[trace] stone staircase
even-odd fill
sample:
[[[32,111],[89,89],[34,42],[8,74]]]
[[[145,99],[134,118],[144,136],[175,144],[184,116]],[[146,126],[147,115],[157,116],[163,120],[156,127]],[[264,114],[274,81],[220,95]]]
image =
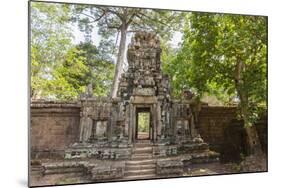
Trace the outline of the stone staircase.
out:
[[[125,179],[150,179],[156,177],[156,166],[155,161],[153,158],[152,150],[152,146],[148,140],[143,140],[136,143],[135,143],[131,160],[130,160],[126,162],[125,173]]]
[[[30,169],[29,173],[30,171],[30,176],[33,177],[41,177],[43,173],[43,169],[44,170],[42,166],[40,165],[32,165],[31,164]]]

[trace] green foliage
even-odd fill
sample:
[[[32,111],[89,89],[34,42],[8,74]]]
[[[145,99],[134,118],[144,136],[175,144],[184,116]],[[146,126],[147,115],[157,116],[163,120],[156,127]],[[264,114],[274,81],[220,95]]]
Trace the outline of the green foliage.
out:
[[[76,47],[80,50],[82,50],[81,55],[85,58],[86,62],[86,66],[90,69],[88,73],[85,76],[84,80],[86,85],[90,83],[94,84],[93,85],[93,91],[94,95],[99,96],[109,95],[111,87],[114,73],[114,65],[112,61],[109,57],[105,56],[103,52],[99,52],[97,48],[90,42],[85,42],[87,43],[81,43]]]
[[[66,55],[66,59],[65,60],[53,73],[53,78],[50,82],[50,87],[49,91],[52,92],[49,94],[55,94],[57,99],[70,99],[76,97],[80,93],[84,91],[85,87],[88,82],[87,75],[89,75],[90,70],[89,69],[86,64],[86,58],[81,55],[82,52],[80,51],[76,48],[71,48]]]
[[[56,66],[63,62],[64,57],[67,52],[71,47],[71,43],[72,37],[70,26],[68,25],[69,13],[69,9],[66,5],[47,3],[31,2],[31,45],[31,98],[41,98],[47,95],[46,92],[48,89],[49,81],[51,76],[51,72],[56,68]]]
[[[150,121],[149,117],[150,119],[150,114],[148,113],[138,113],[138,131],[143,132],[148,132],[149,130]]]
[[[67,100],[76,99],[89,83],[93,83],[93,93],[98,96],[101,95],[107,95],[112,83],[114,66],[111,61],[110,57],[104,55],[104,53],[100,53],[94,45],[90,42],[80,43],[79,45],[73,46],[72,41],[73,37],[70,25],[70,20],[72,12],[71,6],[67,5],[48,3],[31,2],[31,94],[33,99],[39,98],[57,100]]]
[[[115,37],[120,33],[120,26],[126,22],[126,32],[143,30],[156,32],[161,38],[163,71],[168,74],[172,82],[173,96],[180,98],[184,89],[191,89],[199,99],[203,97],[216,101],[212,96],[226,103],[239,102],[240,109],[246,109],[246,115],[251,122],[258,118],[260,111],[266,107],[267,91],[267,66],[266,61],[267,45],[266,18],[262,17],[203,13],[183,13],[172,11],[128,8],[101,7],[86,5],[71,5],[31,2],[31,90],[32,98],[43,98],[65,100],[74,99],[85,90],[85,86],[92,82],[94,96],[107,95],[112,85],[114,67],[112,56],[117,50]],[[73,37],[69,21],[77,21],[81,30],[86,33],[86,42],[73,46],[72,41]],[[184,23],[183,40],[179,49],[174,49],[169,42],[175,30],[180,30]],[[102,39],[97,49],[92,43],[91,33],[94,27],[98,27]],[[245,112],[240,111],[241,116],[245,116]],[[238,72],[238,65],[243,66]]]
[[[162,69],[164,73],[170,76],[170,79],[174,80],[171,82],[172,86],[172,92],[173,97],[178,98],[180,97],[182,90],[183,87],[179,86],[182,84],[180,81],[185,81],[181,79],[187,79],[185,78],[180,77],[185,75],[179,73],[180,68],[179,67],[175,67],[175,64],[173,63],[175,60],[177,52],[177,50],[171,47],[171,46],[167,41],[163,40],[162,42],[161,40],[161,47],[162,51],[161,55]],[[182,88],[180,89],[177,88]]]
[[[258,118],[258,109],[266,107],[267,93],[267,61],[266,57],[267,47],[266,17],[202,13],[193,13],[186,17],[183,41],[181,48],[171,63],[167,66],[166,71],[172,79],[172,85],[174,90],[179,93],[183,88],[191,88],[198,97],[206,95],[214,95],[226,103],[229,102],[238,102],[241,110],[239,114],[253,122]],[[241,65],[241,70],[237,68]]]
[[[111,62],[105,61],[99,58],[98,51],[96,47],[90,43],[81,43],[73,48],[69,50],[65,57],[65,61],[53,72],[54,78],[50,82],[50,89],[49,87],[50,94],[55,94],[56,98],[61,100],[68,99],[73,99],[78,97],[80,93],[85,92],[85,88],[88,84],[92,83],[93,87],[93,94],[96,96],[103,96],[108,94],[112,83],[114,66]]]

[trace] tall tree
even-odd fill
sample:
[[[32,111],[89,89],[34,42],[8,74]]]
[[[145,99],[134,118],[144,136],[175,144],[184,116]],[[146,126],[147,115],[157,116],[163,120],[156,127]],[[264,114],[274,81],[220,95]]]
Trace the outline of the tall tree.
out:
[[[84,84],[87,85],[90,83],[93,85],[93,91],[94,95],[99,96],[109,95],[112,84],[113,77],[114,73],[114,67],[113,60],[105,54],[104,53],[102,49],[99,49],[90,42],[83,42],[85,43],[80,43],[76,48],[81,51],[80,55],[84,57],[86,61],[86,65],[89,69],[89,74],[85,75],[88,81]]]
[[[64,57],[67,52],[71,47],[71,43],[72,37],[71,29],[68,23],[70,16],[70,11],[69,7],[61,4],[45,3],[35,2],[31,2],[31,12],[30,17],[31,23],[31,98],[35,99],[40,98],[46,96],[47,84],[52,77],[51,73],[56,66],[63,62]]]
[[[112,88],[111,97],[116,97],[120,75],[122,74],[124,64],[125,60],[125,54],[127,35],[128,32],[140,31],[144,30],[149,31],[154,31],[162,36],[168,38],[170,37],[174,26],[179,26],[180,17],[178,12],[134,8],[93,6],[87,5],[80,5],[75,7],[76,14],[75,21],[79,21],[79,24],[82,31],[85,31],[89,41],[90,34],[94,26],[93,23],[97,22],[96,23],[99,28],[99,32],[103,37],[108,38],[115,35],[117,36],[116,42],[119,41],[114,78]],[[120,40],[118,38],[120,34]]]
[[[266,56],[267,48],[267,41],[266,18],[258,16],[250,16],[200,13],[194,13],[187,18],[184,35],[184,41],[181,49],[177,56],[170,66],[170,72],[175,72],[173,85],[179,89],[184,86],[192,87],[198,96],[202,96],[204,92],[215,94],[219,96],[226,95],[237,100],[239,104],[239,116],[243,119],[249,147],[249,153],[254,154],[260,152],[260,144],[254,122],[259,118],[258,113],[261,108],[266,108],[267,92],[266,90],[267,86],[266,72],[267,62]]]
[[[90,84],[92,85],[93,94],[96,96],[103,96],[108,94],[112,83],[114,65],[112,62],[104,60],[100,55],[96,47],[90,42],[82,43],[70,49],[66,55],[63,63],[54,70],[53,75],[53,79],[49,81],[49,86],[48,90],[50,95],[54,95],[56,99],[65,100],[73,99],[77,98],[80,94],[86,90],[86,86]]]

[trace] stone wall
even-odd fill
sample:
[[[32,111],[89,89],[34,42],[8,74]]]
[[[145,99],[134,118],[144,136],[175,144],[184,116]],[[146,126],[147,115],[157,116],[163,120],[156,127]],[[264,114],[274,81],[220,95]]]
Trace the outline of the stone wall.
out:
[[[221,155],[221,160],[226,162],[229,161],[236,161],[241,159],[241,154],[246,154],[246,138],[245,131],[243,128],[243,121],[236,120],[236,115],[237,107],[218,107],[206,106],[201,108],[198,119],[198,130],[204,141],[209,144],[211,149],[220,153]],[[267,153],[267,116],[265,113],[260,120],[256,124],[257,129],[261,143],[262,148],[265,153]]]
[[[66,150],[70,145],[79,141],[79,137],[80,105],[76,103],[63,103],[33,102],[31,106],[31,150],[32,158],[46,158],[63,157],[65,148]],[[241,152],[244,152],[245,142],[245,135],[242,122],[235,120],[236,108],[234,107],[219,107],[203,106],[199,114],[197,128],[204,141],[209,144],[211,149],[220,153],[223,160],[225,161],[238,159]],[[258,132],[260,137],[263,150],[267,153],[267,118],[265,115],[257,124]],[[237,153],[236,157],[233,153]]]
[[[224,129],[228,126],[232,119],[235,119],[236,115],[236,108],[234,107],[215,107],[205,106],[207,107],[202,107],[199,114],[198,121],[199,121],[197,126],[200,134],[204,140],[206,142],[210,144],[212,150],[220,151],[220,147],[224,142]]]
[[[33,102],[31,105],[31,116],[30,133],[31,155],[32,158],[60,158],[64,156],[64,151],[69,145],[74,143],[78,141],[79,137],[80,106],[76,103],[69,103]]]

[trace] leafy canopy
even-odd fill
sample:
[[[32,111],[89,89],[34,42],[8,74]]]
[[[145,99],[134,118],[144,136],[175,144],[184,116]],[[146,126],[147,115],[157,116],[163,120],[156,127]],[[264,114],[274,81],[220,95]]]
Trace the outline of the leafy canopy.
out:
[[[71,5],[33,2],[31,4],[31,94],[33,99],[41,98],[41,99],[64,100],[76,99],[89,83],[93,83],[93,91],[95,95],[107,95],[107,94],[112,83],[114,66],[111,58],[99,52],[99,50],[90,42],[86,42],[75,45],[73,43],[73,39],[72,30],[70,22],[72,13]]]
[[[237,102],[247,108],[248,113],[241,116],[247,116],[253,120],[257,117],[258,108],[265,107],[267,96],[267,61],[266,57],[267,49],[267,40],[266,17],[202,13],[192,13],[186,17],[183,42],[179,51],[172,59],[171,63],[165,66],[165,70],[172,79],[172,84],[175,94],[179,96],[181,91],[186,88],[191,89],[200,99],[204,94],[215,95],[226,103],[229,102]]]

